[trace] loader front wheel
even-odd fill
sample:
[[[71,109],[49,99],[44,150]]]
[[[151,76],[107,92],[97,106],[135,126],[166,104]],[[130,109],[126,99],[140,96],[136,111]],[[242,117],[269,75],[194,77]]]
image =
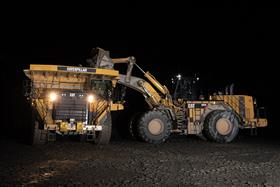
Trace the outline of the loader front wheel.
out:
[[[102,121],[100,125],[102,126],[102,131],[95,131],[95,144],[100,145],[108,144],[110,140],[111,136],[112,128],[112,123],[111,114],[112,113],[108,112],[107,113]]]
[[[145,113],[140,117],[139,122],[137,127],[138,133],[142,140],[147,141],[145,142],[153,143],[155,144],[164,142],[169,136],[171,132],[171,122],[168,118],[163,112],[157,111],[150,111]]]
[[[204,123],[204,127],[203,131],[206,137],[210,140],[221,143],[225,143],[233,141],[236,136],[237,136],[239,129],[239,124],[237,116],[235,114],[228,111],[217,110],[212,112],[207,116],[207,117]]]

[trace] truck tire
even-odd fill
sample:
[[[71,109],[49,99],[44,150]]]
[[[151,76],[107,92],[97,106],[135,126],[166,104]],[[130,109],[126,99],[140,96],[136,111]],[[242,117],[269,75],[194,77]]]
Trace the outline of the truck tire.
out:
[[[28,136],[29,136],[28,140],[28,144],[33,145],[39,144],[43,144],[46,143],[47,137],[47,135],[46,130],[39,128],[41,127],[39,122],[40,121],[36,120],[36,115],[34,109],[32,109],[31,119],[30,122],[29,127],[29,131]]]
[[[159,111],[150,111],[145,113],[140,117],[139,122],[137,126],[139,137],[146,142],[156,144],[164,142],[170,135],[171,131],[171,122],[165,114]]]
[[[237,116],[231,112],[227,111],[219,110],[217,110],[212,112],[205,118],[203,133],[207,138],[209,140],[221,143],[227,143],[233,141],[236,136],[237,136],[239,129],[239,122]]]
[[[103,124],[99,124],[102,126],[102,131],[96,131],[95,134],[95,144],[100,145],[108,144],[110,140],[111,137],[112,127],[111,113],[109,112],[107,112],[106,116],[103,118],[105,118],[102,123]]]
[[[137,113],[133,115],[129,123],[129,134],[130,138],[134,139],[135,140],[142,141],[142,139],[139,135],[137,128],[137,126],[139,122],[140,116],[144,114],[142,113]]]

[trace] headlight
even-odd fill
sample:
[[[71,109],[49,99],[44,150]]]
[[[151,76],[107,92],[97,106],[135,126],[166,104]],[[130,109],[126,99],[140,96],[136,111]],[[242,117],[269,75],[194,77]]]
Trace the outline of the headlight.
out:
[[[87,98],[87,100],[89,103],[93,103],[95,98],[94,97],[93,95],[88,95]]]
[[[51,102],[54,102],[57,98],[57,94],[55,92],[51,92],[49,95],[49,98]]]
[[[176,76],[178,80],[181,80],[182,76],[183,75],[179,74]]]

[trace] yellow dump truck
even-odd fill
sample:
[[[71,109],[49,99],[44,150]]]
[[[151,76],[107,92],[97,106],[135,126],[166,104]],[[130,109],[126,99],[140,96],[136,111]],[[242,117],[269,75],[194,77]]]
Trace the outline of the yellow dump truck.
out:
[[[111,99],[111,93],[115,86],[119,76],[118,71],[113,70],[85,67],[77,67],[57,65],[43,65],[31,64],[29,69],[23,71],[30,80],[30,86],[27,96],[33,109],[32,132],[32,138],[31,143],[43,143],[47,141],[54,141],[57,135],[80,135],[82,140],[93,141],[98,144],[105,144],[109,142],[111,135],[111,118],[110,111],[123,109],[123,105],[119,103],[113,103]]]
[[[137,65],[134,57],[121,58],[115,59],[110,58],[108,51],[96,48],[92,57],[89,62],[89,67],[56,65],[38,65],[34,64],[30,65],[29,69],[24,70],[25,74],[30,80],[30,88],[27,96],[33,109],[32,138],[32,143],[41,143],[55,140],[57,135],[79,135],[82,140],[93,141],[99,144],[105,144],[109,142],[111,135],[111,111],[124,109],[122,102],[114,98],[114,89],[117,84],[132,88],[143,95],[150,109],[144,113],[137,116],[131,124],[131,133],[144,141],[151,143],[160,143],[165,141],[169,137],[171,133],[193,134],[205,137],[211,141],[222,142],[231,142],[237,136],[239,129],[248,128],[254,129],[267,126],[267,119],[258,117],[255,113],[256,109],[254,105],[252,96],[238,95],[219,95],[211,96],[208,101],[191,101],[180,99],[173,100],[167,87],[161,84],[150,72],[146,72]],[[119,73],[113,66],[118,63],[127,63],[127,73],[124,75]],[[143,73],[145,79],[131,76],[134,65]]]

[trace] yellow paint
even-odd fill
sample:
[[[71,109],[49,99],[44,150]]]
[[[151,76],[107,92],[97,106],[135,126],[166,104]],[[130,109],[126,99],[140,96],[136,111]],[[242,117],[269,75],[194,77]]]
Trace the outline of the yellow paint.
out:
[[[111,105],[111,111],[125,110],[124,109],[124,108],[123,104],[114,103],[112,104]]]
[[[66,122],[61,122],[60,125],[60,132],[67,132],[68,130],[68,123]]]
[[[77,125],[76,132],[81,133],[83,132],[83,123],[81,122],[77,122]]]
[[[100,69],[96,68],[96,73],[94,74],[101,75],[115,76],[115,77],[119,76],[119,72],[115,70],[104,69]]]
[[[160,92],[164,94],[167,94],[166,88],[158,82],[152,74],[148,72],[147,72],[143,75],[160,91]]]
[[[245,108],[246,118],[249,119],[254,119],[254,111],[253,98],[250,96],[245,96],[245,102],[246,110]]]
[[[34,64],[30,64],[30,70],[33,71],[57,71],[57,67],[59,66],[55,65],[44,65]]]
[[[240,98],[243,97],[244,97],[245,116],[245,118],[243,118],[244,122],[244,124],[248,127],[252,126],[251,125],[259,127],[264,127],[268,125],[267,119],[259,119],[255,117],[254,110],[253,98],[252,96],[242,95],[217,95],[211,97],[212,100],[216,100],[223,101],[233,108],[237,113],[238,114],[240,115],[241,112],[240,109],[243,106],[240,106]]]
[[[88,67],[70,66],[58,65],[47,65],[31,64],[30,67],[29,72],[28,70],[24,70],[25,74],[28,74],[33,71],[33,72],[37,71],[52,72],[65,72],[73,74],[87,74],[100,75],[104,75],[108,76],[117,77],[119,76],[119,71],[115,70],[107,69],[96,68]],[[58,66],[59,68],[60,66],[68,68],[87,68],[94,69],[97,71],[95,72],[81,72],[58,70]]]
[[[104,118],[107,113],[108,112],[110,112],[108,110],[104,110],[98,118],[97,121],[97,125],[99,125],[101,120]]]
[[[269,124],[268,123],[267,119],[261,118],[259,119],[257,119],[257,127],[265,127]]]
[[[158,93],[148,82],[144,81],[142,86],[143,86],[150,96],[150,97],[152,100],[152,101],[155,105],[159,105],[159,104],[162,99],[160,95]]]
[[[117,82],[117,80],[112,80],[112,85],[115,89]]]

